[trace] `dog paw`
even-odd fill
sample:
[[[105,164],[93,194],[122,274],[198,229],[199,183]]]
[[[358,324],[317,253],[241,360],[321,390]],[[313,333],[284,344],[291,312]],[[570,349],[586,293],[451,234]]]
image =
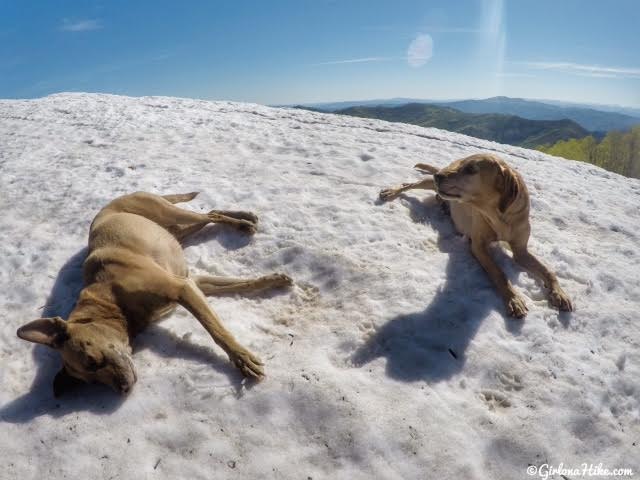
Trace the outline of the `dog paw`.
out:
[[[264,376],[263,362],[260,359],[244,348],[241,348],[229,354],[229,356],[231,361],[242,373],[245,377],[252,377],[260,379]]]
[[[380,191],[379,195],[379,199],[383,201],[389,201],[393,199],[399,194],[397,190],[398,189],[390,188],[388,189],[384,189]]]
[[[429,165],[422,163],[417,163],[419,164],[415,164],[413,168],[422,172],[432,174],[437,173],[437,169]]]
[[[508,300],[506,305],[508,314],[513,317],[518,318],[524,318],[528,311],[525,301],[519,295],[515,295]]]
[[[251,235],[255,234],[257,231],[257,225],[254,223],[250,221],[241,219],[236,225],[239,230],[243,232],[247,233]]]
[[[212,210],[207,214],[213,222],[219,222],[229,224],[238,229],[247,233],[254,234],[257,230],[258,217],[254,213],[243,211],[230,211]]]
[[[271,274],[263,277],[263,279],[271,285],[269,286],[278,287],[287,287],[293,285],[293,279],[287,275],[282,273],[274,273],[276,274]]]
[[[234,212],[229,212],[231,216],[237,219],[244,220],[246,220],[254,224],[258,223],[258,216],[250,212],[244,211],[232,211]]]
[[[561,311],[573,311],[573,306],[571,301],[567,294],[559,287],[551,291],[549,297],[550,303]]]

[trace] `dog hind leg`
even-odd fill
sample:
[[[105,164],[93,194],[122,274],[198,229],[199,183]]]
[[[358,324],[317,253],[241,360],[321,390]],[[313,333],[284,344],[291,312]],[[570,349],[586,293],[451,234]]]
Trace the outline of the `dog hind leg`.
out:
[[[419,164],[414,165],[414,169],[416,169],[423,172],[424,173],[433,174],[438,173],[439,169],[433,166],[427,164],[421,163],[417,163]]]
[[[251,233],[255,232],[256,224],[249,220],[230,217],[222,214],[215,210],[205,214],[194,212],[177,207],[168,200],[160,196],[144,192],[139,192],[116,199],[105,208],[111,210],[136,214],[147,218],[168,229],[175,226],[183,226],[197,224],[218,223],[226,223]]]
[[[208,214],[216,214],[240,220],[245,220],[249,221],[253,223],[258,223],[258,217],[254,214],[250,212],[244,211],[215,210],[211,210]]]
[[[187,225],[173,225],[165,227],[177,240],[181,243],[188,237],[196,233],[206,226],[210,222],[200,222],[195,224]]]
[[[173,204],[178,203],[182,203],[187,202],[191,200],[197,196],[200,192],[189,192],[191,193],[177,194],[172,194],[162,195],[162,197],[168,201]]]

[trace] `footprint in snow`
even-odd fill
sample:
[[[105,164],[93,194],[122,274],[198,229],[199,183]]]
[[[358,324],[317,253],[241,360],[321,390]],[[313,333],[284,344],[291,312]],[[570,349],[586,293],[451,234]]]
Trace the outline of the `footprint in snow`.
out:
[[[492,411],[503,408],[508,408],[512,405],[508,397],[501,393],[496,391],[490,390],[484,390],[480,392],[480,399],[486,404],[490,411]]]
[[[502,386],[502,390],[507,391],[520,391],[523,387],[522,382],[519,375],[502,372],[497,374],[497,377]]]
[[[558,217],[554,217],[553,219],[553,223],[561,230],[565,229],[567,227],[567,223],[562,218]]]
[[[111,173],[116,177],[122,177],[125,175],[125,171],[121,168],[117,167],[109,166],[105,168],[105,171]]]

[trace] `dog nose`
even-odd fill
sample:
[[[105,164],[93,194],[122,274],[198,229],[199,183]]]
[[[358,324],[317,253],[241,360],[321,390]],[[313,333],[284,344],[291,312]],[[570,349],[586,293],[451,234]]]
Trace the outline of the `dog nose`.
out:
[[[128,380],[124,379],[118,381],[116,381],[113,386],[115,390],[121,394],[125,395],[129,393],[131,390],[135,382],[132,382]]]
[[[444,178],[444,175],[441,173],[438,173],[434,174],[434,179],[436,183],[440,183]]]

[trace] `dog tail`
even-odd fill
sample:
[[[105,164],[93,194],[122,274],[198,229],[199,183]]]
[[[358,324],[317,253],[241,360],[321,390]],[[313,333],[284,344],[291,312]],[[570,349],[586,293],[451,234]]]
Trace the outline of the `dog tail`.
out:
[[[197,196],[200,192],[189,192],[191,193],[177,194],[173,194],[163,195],[162,197],[168,201],[173,204],[178,203],[187,202],[191,200]]]
[[[421,163],[419,163],[414,166],[415,169],[419,170],[424,173],[433,174],[437,173],[440,169],[437,168],[427,164]]]

